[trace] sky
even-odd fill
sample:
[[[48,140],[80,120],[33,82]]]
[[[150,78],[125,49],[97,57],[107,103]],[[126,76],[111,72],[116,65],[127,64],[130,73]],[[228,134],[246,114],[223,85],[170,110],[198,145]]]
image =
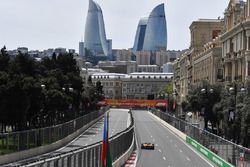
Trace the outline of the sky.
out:
[[[19,47],[27,47],[31,50],[42,50],[50,48],[62,47],[74,49],[78,52],[78,44],[84,36],[85,25],[88,7],[88,0],[0,0],[0,47],[5,46],[10,50]],[[102,8],[105,25],[106,35],[108,39],[112,39],[113,49],[127,49],[133,46],[137,25],[141,17],[148,16],[154,7],[162,3],[165,3],[165,9],[167,22],[168,40],[168,44],[167,48],[170,50],[180,50],[188,48],[190,44],[190,34],[189,27],[192,22],[202,18],[215,19],[222,16],[230,0],[95,0]]]

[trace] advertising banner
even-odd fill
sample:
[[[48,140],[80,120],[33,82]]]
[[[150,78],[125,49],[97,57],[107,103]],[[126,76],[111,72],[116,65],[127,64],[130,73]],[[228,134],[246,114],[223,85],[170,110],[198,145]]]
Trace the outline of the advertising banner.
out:
[[[138,106],[142,107],[146,106],[151,107],[167,107],[168,103],[168,101],[166,100],[145,100],[129,99],[124,100],[112,99],[104,99],[106,100],[99,101],[98,104],[100,106]]]

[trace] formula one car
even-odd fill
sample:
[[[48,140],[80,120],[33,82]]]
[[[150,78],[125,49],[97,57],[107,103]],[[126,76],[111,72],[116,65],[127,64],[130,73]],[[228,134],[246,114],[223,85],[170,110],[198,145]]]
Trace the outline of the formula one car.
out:
[[[154,150],[154,144],[150,143],[142,143],[141,145],[141,149],[147,149]]]

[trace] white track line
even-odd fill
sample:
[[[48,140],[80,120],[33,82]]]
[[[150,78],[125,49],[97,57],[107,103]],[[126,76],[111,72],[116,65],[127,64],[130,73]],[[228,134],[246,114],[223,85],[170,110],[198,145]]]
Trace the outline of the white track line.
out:
[[[153,114],[149,112],[148,112],[151,116],[152,117],[157,121],[160,122],[160,125],[165,128],[171,133],[175,136],[180,139],[181,143],[182,142],[196,154],[201,158],[212,167],[214,167],[214,165],[213,165],[206,159],[202,156],[195,150],[189,145],[184,141],[183,142],[182,138],[177,135],[172,131],[166,127],[166,125],[161,122],[164,120],[162,120]]]

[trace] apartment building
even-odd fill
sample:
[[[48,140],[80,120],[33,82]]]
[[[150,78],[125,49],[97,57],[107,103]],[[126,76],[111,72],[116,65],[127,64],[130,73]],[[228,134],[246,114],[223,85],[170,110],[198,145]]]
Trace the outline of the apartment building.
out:
[[[235,81],[243,84],[250,75],[250,1],[248,0],[246,2],[238,0],[231,0],[228,5],[227,10],[226,8],[224,17],[225,21],[225,27],[224,32],[221,37],[222,43],[222,61],[224,69],[225,81],[228,83]]]

